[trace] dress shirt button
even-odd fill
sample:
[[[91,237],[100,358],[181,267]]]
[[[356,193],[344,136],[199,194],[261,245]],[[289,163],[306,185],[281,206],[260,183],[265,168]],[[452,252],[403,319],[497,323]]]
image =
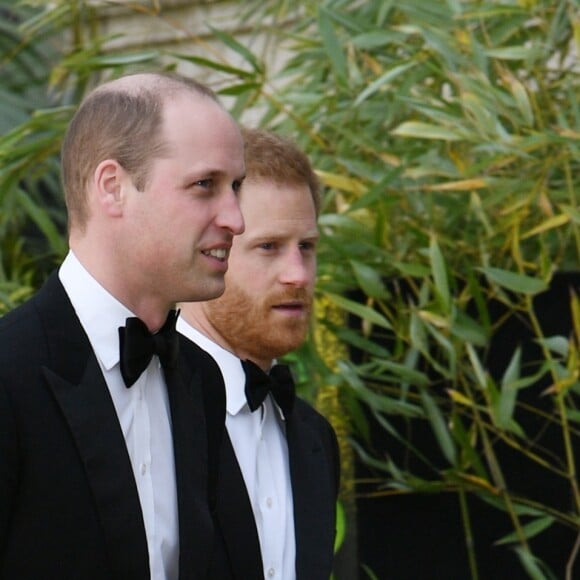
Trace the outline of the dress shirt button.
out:
[[[146,463],[141,463],[140,467],[140,471],[141,475],[145,475],[147,471],[147,467]]]
[[[266,504],[268,508],[271,508],[273,504],[273,501],[271,497],[268,497],[266,500]]]
[[[267,574],[269,578],[273,578],[275,576],[276,572],[274,568],[270,568],[267,573]]]

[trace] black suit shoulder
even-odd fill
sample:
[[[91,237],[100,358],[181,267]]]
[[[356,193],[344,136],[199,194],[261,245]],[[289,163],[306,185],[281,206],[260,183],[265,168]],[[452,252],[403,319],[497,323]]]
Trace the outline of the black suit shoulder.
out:
[[[92,352],[89,341],[55,271],[36,294],[24,303],[0,318],[0,382],[4,382],[9,387],[29,385],[34,378],[36,387],[44,382],[41,376],[41,367],[46,367],[73,382],[78,382],[84,372],[87,358]]]
[[[90,344],[55,273],[31,299],[0,318],[0,575],[1,579],[52,577],[71,578],[75,572],[88,579],[114,578],[105,555],[107,551],[95,511],[93,497],[86,483],[86,471],[71,437],[70,425],[66,421],[49,379],[62,373],[62,384],[78,380],[86,367]]]
[[[42,351],[38,347],[39,343],[46,345],[39,315],[33,299],[31,299],[0,318],[0,342],[3,346],[0,350],[0,371],[2,375],[14,370],[14,365],[30,366],[31,359],[37,358]]]
[[[336,432],[328,420],[309,403],[298,396],[295,401],[295,407],[294,412],[316,432],[323,446],[325,454],[329,460],[329,464],[333,472],[332,476],[335,486],[335,494],[338,495],[340,479],[340,458],[339,447]]]

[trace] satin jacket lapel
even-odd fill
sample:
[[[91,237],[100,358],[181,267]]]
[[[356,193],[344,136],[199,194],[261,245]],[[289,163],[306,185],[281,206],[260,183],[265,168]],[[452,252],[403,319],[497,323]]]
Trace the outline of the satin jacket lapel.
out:
[[[69,426],[83,463],[104,531],[105,540],[109,549],[113,574],[117,578],[149,578],[148,549],[138,494],[130,461],[111,397],[89,342],[57,277],[53,275],[38,296],[39,309],[46,323],[47,338],[51,351],[51,368],[44,368],[43,372]]]
[[[218,491],[217,502],[217,514],[222,535],[224,539],[233,577],[238,580],[254,579],[263,577],[263,567],[257,529],[255,523],[254,516],[241,471],[229,436],[226,431],[221,447]]]
[[[329,497],[332,483],[328,480],[330,471],[327,465],[321,442],[315,430],[304,420],[300,411],[300,401],[296,400],[296,408],[287,420],[286,429],[293,494],[296,544],[296,564],[297,580],[319,580],[330,576],[332,561],[331,555],[335,532],[334,500]]]
[[[201,387],[202,371],[193,367],[189,364],[179,365],[179,369],[166,375],[171,409],[179,520],[180,553],[179,576],[181,580],[191,580],[197,578],[205,578],[212,546],[214,526],[209,508],[208,491],[208,463],[206,425]]]

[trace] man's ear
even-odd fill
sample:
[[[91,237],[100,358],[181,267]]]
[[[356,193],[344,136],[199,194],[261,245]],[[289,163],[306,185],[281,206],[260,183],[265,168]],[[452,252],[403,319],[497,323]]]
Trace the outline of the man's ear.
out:
[[[126,184],[128,176],[123,167],[116,160],[108,159],[99,163],[95,170],[93,177],[97,203],[106,214],[111,217],[120,217],[122,214],[124,198],[124,184]]]

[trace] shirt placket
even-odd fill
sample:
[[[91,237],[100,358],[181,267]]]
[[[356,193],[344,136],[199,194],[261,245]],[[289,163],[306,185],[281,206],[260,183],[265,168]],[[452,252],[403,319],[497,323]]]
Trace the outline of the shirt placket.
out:
[[[147,369],[133,387],[136,391],[134,422],[135,473],[138,487],[143,517],[147,535],[152,578],[163,577],[154,575],[160,572],[156,569],[160,564],[154,556],[155,552],[152,548],[155,542],[155,514],[153,484],[151,470],[151,440],[149,408],[146,395],[149,381],[153,379],[151,369],[153,364],[153,360]]]
[[[282,547],[280,543],[280,530],[285,529],[284,514],[280,500],[275,485],[275,480],[270,456],[269,441],[265,435],[272,426],[267,423],[275,418],[271,415],[273,411],[272,405],[265,402],[260,410],[261,416],[258,431],[257,463],[258,501],[260,517],[262,521],[262,534],[261,541],[265,579],[281,579],[282,561]]]

